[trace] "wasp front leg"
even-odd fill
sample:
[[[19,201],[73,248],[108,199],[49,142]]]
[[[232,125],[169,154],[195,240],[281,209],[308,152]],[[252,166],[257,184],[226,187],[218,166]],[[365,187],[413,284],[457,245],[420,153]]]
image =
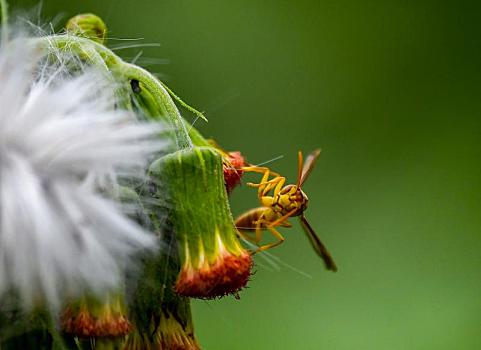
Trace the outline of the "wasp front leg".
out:
[[[257,172],[263,174],[260,184],[251,183],[247,183],[248,186],[253,187],[258,187],[258,194],[259,200],[263,196],[267,194],[275,185],[278,181],[277,179],[280,175],[272,171],[266,167],[262,167],[251,166],[247,167],[242,167],[242,170],[246,172]],[[275,177],[273,180],[268,180],[271,175]]]
[[[274,197],[281,190],[285,183],[285,177],[280,176],[276,176],[274,179],[268,180],[270,174],[269,171],[266,171],[263,176],[260,183],[248,183],[247,185],[251,187],[258,187],[258,197],[262,202],[262,197],[266,196],[274,188]]]
[[[258,197],[262,206],[269,207],[273,206],[274,199],[284,186],[285,182],[285,177],[277,177],[265,183],[253,184],[253,187],[259,187],[258,193]],[[273,196],[268,196],[268,194],[274,188]]]
[[[265,167],[261,167],[250,165],[249,166],[245,166],[240,169],[246,172],[254,172],[264,174],[267,172],[274,176],[279,176],[279,174],[271,171],[269,168]]]

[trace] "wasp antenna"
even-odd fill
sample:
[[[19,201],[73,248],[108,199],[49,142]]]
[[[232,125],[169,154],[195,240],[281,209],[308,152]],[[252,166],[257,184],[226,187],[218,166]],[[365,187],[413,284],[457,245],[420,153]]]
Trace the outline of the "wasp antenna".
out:
[[[316,149],[316,150],[309,154],[306,159],[304,163],[304,165],[301,174],[300,186],[302,186],[308,177],[312,170],[319,156],[321,151],[320,149]]]
[[[302,151],[299,151],[298,154],[298,172],[297,183],[297,187],[300,188],[301,184],[302,173],[303,165],[303,158]]]

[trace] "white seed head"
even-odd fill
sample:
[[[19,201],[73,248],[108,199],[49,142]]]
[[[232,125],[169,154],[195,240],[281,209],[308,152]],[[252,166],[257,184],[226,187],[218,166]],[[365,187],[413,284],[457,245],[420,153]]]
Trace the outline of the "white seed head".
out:
[[[64,299],[86,292],[100,293],[117,287],[122,278],[123,268],[138,249],[153,247],[156,243],[154,237],[128,218],[119,204],[106,197],[104,189],[120,176],[142,176],[148,161],[166,146],[160,138],[161,127],[157,124],[139,123],[129,112],[116,110],[113,95],[114,87],[109,79],[91,71],[76,72],[76,77],[69,76],[63,63],[52,69],[36,50],[22,48],[20,39],[3,45],[0,49],[0,80],[2,84],[0,91],[0,302],[7,293],[17,293],[25,310],[45,301],[50,308],[57,308]]]

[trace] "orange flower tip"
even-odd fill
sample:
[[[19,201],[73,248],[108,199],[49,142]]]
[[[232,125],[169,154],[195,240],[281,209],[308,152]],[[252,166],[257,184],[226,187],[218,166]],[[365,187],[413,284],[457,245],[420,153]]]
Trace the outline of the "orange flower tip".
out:
[[[184,337],[172,337],[172,339],[166,339],[161,341],[159,349],[180,350],[200,350],[200,349],[199,345],[195,342],[195,340]]]
[[[190,266],[184,267],[180,273],[175,286],[176,293],[188,297],[203,299],[210,299],[219,298],[228,295],[233,295],[238,299],[238,292],[246,286],[250,278],[253,262],[250,254],[245,252],[238,256],[230,254],[221,255],[214,263],[207,266],[195,269]]]
[[[141,332],[137,329],[129,334],[123,346],[122,350],[143,350],[147,349],[156,350],[166,349],[171,350],[200,350],[200,347],[196,340],[191,324],[185,324],[179,323],[180,320],[174,315],[167,310],[161,317],[159,322],[155,327],[156,331],[152,334],[151,332]]]
[[[241,153],[236,151],[237,152],[228,152],[228,160],[224,163],[223,168],[224,178],[226,186],[227,192],[230,193],[241,181],[244,172],[242,169],[243,166],[245,166],[245,162],[244,158]]]
[[[82,338],[94,338],[122,337],[128,334],[133,328],[129,320],[124,315],[111,315],[108,317],[94,317],[86,310],[81,310],[77,313],[71,312],[73,311],[68,307],[61,317],[61,325],[63,332]]]

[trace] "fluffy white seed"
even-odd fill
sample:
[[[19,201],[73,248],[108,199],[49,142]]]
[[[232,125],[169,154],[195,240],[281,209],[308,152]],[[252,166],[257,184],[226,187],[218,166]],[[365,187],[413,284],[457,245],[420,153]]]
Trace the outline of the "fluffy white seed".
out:
[[[117,287],[122,277],[123,267],[137,250],[154,246],[156,241],[153,236],[126,217],[120,205],[105,197],[99,189],[112,183],[119,176],[141,176],[150,158],[166,146],[159,136],[162,128],[157,124],[138,123],[128,112],[115,110],[111,82],[92,72],[84,72],[70,79],[61,66],[54,69],[39,65],[42,60],[36,52],[20,46],[21,40],[16,44],[11,42],[0,49],[0,80],[2,84],[0,91],[0,300],[11,291],[19,295],[22,306],[27,309],[39,302],[45,302],[55,309],[63,299],[88,291],[98,293]]]

